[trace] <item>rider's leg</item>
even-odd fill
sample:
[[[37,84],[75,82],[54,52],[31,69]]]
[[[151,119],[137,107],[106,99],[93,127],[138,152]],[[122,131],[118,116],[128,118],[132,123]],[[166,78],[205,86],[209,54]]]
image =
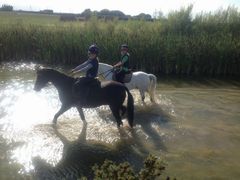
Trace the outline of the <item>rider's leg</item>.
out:
[[[87,104],[89,98],[90,90],[93,87],[95,79],[87,77],[81,82],[81,88],[80,93],[81,95],[80,100],[80,104],[84,105]]]
[[[74,84],[72,88],[72,93],[74,97],[79,97],[79,93],[81,86],[81,81],[79,80],[77,80]]]
[[[121,71],[117,73],[116,76],[117,81],[121,83],[124,83],[125,72],[123,71]]]

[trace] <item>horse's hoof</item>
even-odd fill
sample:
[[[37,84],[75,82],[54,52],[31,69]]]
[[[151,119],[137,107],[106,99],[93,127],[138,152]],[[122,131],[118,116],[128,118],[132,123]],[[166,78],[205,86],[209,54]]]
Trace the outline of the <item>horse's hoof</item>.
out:
[[[120,126],[123,126],[123,123],[122,122],[118,122],[117,125],[118,129]]]
[[[132,132],[136,131],[135,130],[133,127],[129,127],[129,131]]]
[[[156,101],[154,99],[150,99],[151,103],[156,104]]]
[[[134,129],[132,125],[128,124],[127,124],[123,127],[130,131],[132,131]]]
[[[51,127],[52,125],[52,128],[57,128],[57,124],[56,123],[52,123]]]

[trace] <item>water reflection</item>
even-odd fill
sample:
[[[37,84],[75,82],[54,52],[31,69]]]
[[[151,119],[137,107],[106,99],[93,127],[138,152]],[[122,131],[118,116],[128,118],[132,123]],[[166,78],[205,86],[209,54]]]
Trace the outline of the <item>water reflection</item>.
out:
[[[51,85],[39,93],[33,91],[35,73],[33,69],[33,64],[28,67],[25,64],[14,68],[7,64],[1,70],[6,75],[10,77],[5,76],[6,80],[1,83],[0,108],[1,115],[0,127],[1,129],[0,134],[10,146],[9,153],[10,162],[16,164],[21,164],[22,168],[20,172],[24,174],[29,174],[35,170],[35,166],[33,166],[33,162],[41,162],[51,169],[56,167],[63,166],[66,157],[71,159],[66,151],[70,152],[72,147],[76,148],[81,145],[81,151],[84,152],[84,147],[94,154],[98,157],[101,153],[105,152],[100,159],[94,159],[94,163],[101,163],[105,157],[117,161],[122,161],[126,160],[133,163],[135,167],[139,167],[141,163],[139,159],[149,153],[148,147],[142,141],[142,135],[151,132],[144,133],[140,124],[137,125],[136,131],[130,131],[126,126],[119,130],[116,126],[116,123],[113,117],[108,115],[112,114],[107,106],[103,106],[99,108],[91,109],[83,109],[88,123],[88,133],[85,134],[87,127],[81,125],[81,121],[77,111],[72,109],[63,114],[59,119],[58,126],[59,129],[54,129],[51,127],[52,119],[60,105],[57,92]],[[86,171],[89,158],[81,160],[83,167],[78,165],[78,170]],[[74,155],[80,160],[85,155]],[[144,135],[146,140],[148,135]],[[111,143],[114,147],[109,147]],[[82,128],[82,132],[79,136],[79,134]],[[154,141],[160,140],[160,137]],[[164,146],[159,143],[158,146]],[[38,157],[33,159],[33,157]]]
[[[124,138],[119,140],[115,146],[107,144],[102,142],[91,140],[87,140],[87,123],[83,123],[81,132],[76,140],[72,141],[68,140],[63,134],[57,127],[58,126],[53,126],[53,130],[58,138],[60,139],[63,145],[63,149],[62,156],[61,160],[54,166],[52,166],[48,163],[39,157],[34,158],[33,162],[35,169],[35,177],[42,179],[52,179],[71,178],[75,179],[82,175],[92,178],[93,173],[90,168],[95,164],[102,164],[106,158],[107,159],[112,160],[119,163],[124,161],[128,161],[129,163],[134,164],[136,169],[139,169],[142,160],[142,156],[135,151],[131,146],[126,146],[129,142],[134,140]],[[122,128],[120,134],[125,133]]]
[[[14,64],[8,63],[2,65],[0,69],[0,156],[1,163],[0,168],[0,179],[21,179],[20,172],[27,179],[28,175],[36,171],[36,176],[42,177],[40,172],[46,171],[46,176],[61,177],[76,177],[81,173],[91,176],[86,167],[96,162],[101,163],[104,157],[118,161],[127,160],[137,167],[141,165],[140,159],[150,153],[165,157],[168,163],[167,174],[175,176],[181,179],[205,179],[210,178],[221,179],[239,179],[239,170],[240,128],[239,124],[240,114],[240,83],[235,83],[219,86],[218,82],[213,81],[213,86],[210,81],[205,84],[194,83],[188,84],[158,84],[157,96],[157,105],[151,105],[147,95],[146,100],[146,106],[142,105],[137,91],[132,91],[135,102],[135,126],[133,131],[126,126],[126,120],[122,121],[125,125],[118,130],[115,120],[107,106],[91,109],[83,109],[88,125],[84,125],[75,109],[71,109],[61,116],[55,129],[51,126],[53,117],[60,106],[56,89],[50,85],[39,93],[33,92],[33,84],[35,80],[34,64]]]
[[[146,106],[146,105],[135,104],[134,131],[130,131],[129,134],[134,140],[133,144],[137,145],[139,151],[146,154],[145,149],[149,149],[159,151],[165,151],[167,150],[163,142],[164,138],[165,140],[165,135],[168,135],[169,133],[164,131],[169,128],[173,128],[175,127],[171,127],[171,123],[168,122],[175,118],[171,115],[163,111],[160,104],[150,104]],[[99,115],[101,119],[106,121],[107,122],[112,122],[115,120],[114,119],[111,113],[107,112],[99,111]],[[125,129],[127,125],[125,117],[126,119],[125,115],[123,118],[124,127]],[[146,144],[145,141],[149,141]]]

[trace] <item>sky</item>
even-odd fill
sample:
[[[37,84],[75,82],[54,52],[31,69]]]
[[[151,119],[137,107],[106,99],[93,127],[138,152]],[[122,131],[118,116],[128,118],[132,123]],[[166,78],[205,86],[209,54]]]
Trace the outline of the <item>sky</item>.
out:
[[[212,11],[213,12],[221,8],[227,8],[229,5],[237,7],[240,9],[240,0],[68,0],[66,1],[54,0],[0,0],[0,5],[5,4],[12,5],[16,11],[20,9],[25,10],[30,10],[37,11],[45,9],[51,9],[55,12],[78,13],[80,13],[86,9],[90,8],[93,12],[95,10],[99,11],[103,9],[115,10],[119,10],[128,15],[137,15],[141,13],[145,13],[148,14],[153,15],[157,12],[161,11],[165,15],[167,15],[169,11],[178,10],[182,7],[186,7],[191,4],[193,4],[193,13],[206,12]]]

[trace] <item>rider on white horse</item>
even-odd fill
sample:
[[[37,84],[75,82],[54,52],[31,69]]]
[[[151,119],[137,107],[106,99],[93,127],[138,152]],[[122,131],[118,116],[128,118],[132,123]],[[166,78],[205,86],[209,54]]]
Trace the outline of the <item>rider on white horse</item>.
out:
[[[121,59],[118,63],[113,66],[113,68],[115,68],[120,67],[118,71],[116,71],[116,81],[121,82],[119,83],[124,83],[124,78],[126,73],[127,74],[129,71],[129,58],[130,54],[128,52],[128,45],[126,44],[122,44],[121,47]]]

